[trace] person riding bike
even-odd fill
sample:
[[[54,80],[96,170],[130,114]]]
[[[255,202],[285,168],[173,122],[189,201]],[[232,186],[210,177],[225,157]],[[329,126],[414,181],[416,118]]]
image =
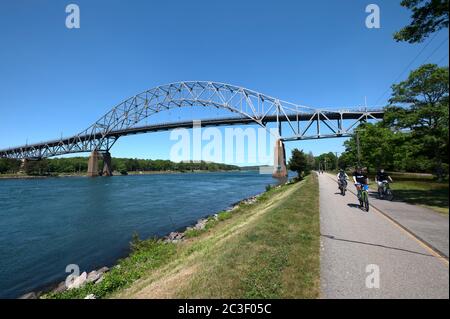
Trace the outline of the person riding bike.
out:
[[[379,192],[384,188],[384,184],[390,182],[388,181],[393,182],[392,178],[388,175],[382,167],[377,173],[375,177],[375,180],[378,186],[378,191],[381,197],[385,196],[384,195],[383,192]]]
[[[337,175],[338,187],[340,187],[341,183],[347,186],[348,175],[346,173],[343,169],[340,169]]]
[[[357,167],[354,173],[353,174],[353,179],[355,186],[357,190],[357,195],[359,200],[361,197],[361,192],[362,188],[364,185],[368,185],[369,182],[367,174],[364,172],[363,171],[361,167]]]

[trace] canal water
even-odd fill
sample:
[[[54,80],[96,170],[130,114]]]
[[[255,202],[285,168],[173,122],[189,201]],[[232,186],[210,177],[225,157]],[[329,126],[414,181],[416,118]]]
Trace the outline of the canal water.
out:
[[[112,264],[119,258],[127,254],[132,234],[137,233],[143,238],[165,235],[172,231],[194,223],[200,218],[227,208],[234,203],[244,198],[263,192],[266,186],[276,182],[270,175],[262,175],[257,172],[220,172],[216,173],[197,173],[121,176],[106,178],[92,178],[80,177],[16,180],[0,180],[0,298],[15,298],[23,294],[64,279],[67,275],[64,270],[68,264],[78,264],[81,271],[89,271],[95,268]]]

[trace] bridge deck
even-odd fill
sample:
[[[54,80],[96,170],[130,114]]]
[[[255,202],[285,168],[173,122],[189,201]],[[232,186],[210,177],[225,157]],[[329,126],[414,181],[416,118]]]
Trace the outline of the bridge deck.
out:
[[[0,150],[0,157],[9,157],[13,153],[23,153],[42,148],[49,148],[76,143],[85,142],[106,137],[116,139],[122,136],[152,132],[163,131],[179,128],[193,128],[194,121],[183,121],[177,122],[156,124],[144,126],[140,126],[119,130],[115,130],[108,133],[104,136],[100,133],[93,135],[72,136],[72,137],[31,144]],[[279,117],[278,120],[282,122],[287,122],[287,120],[294,122],[300,121],[305,122],[311,121],[318,114],[321,121],[338,120],[357,120],[361,118],[362,112],[349,112],[333,112],[307,113],[289,114],[285,117]],[[243,125],[253,124],[258,125],[255,119],[240,117],[228,117],[230,118],[207,119],[199,120],[198,124],[202,127],[212,126]],[[383,111],[370,111],[370,118],[383,119]],[[277,122],[277,115],[264,116],[264,123]]]

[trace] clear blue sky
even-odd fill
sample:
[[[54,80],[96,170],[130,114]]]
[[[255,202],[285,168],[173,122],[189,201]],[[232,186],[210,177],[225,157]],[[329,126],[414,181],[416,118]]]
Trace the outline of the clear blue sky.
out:
[[[246,1],[240,0],[206,1],[102,1],[6,0],[0,2],[0,148],[57,138],[61,135],[70,136],[85,128],[125,98],[158,85],[183,80],[210,80],[243,86],[291,102],[318,107],[336,107],[362,105],[366,95],[368,105],[374,105],[409,63],[427,43],[419,44],[396,43],[392,38],[393,33],[409,22],[410,12],[400,6],[400,0],[368,1],[355,0],[349,1],[332,0],[326,1]],[[122,138],[112,150],[113,156],[148,158],[168,158],[170,146],[167,133],[155,133]],[[448,64],[448,42],[430,55],[448,36],[448,31],[442,31],[412,65],[411,70],[424,62]],[[317,141],[289,143],[288,148],[298,147],[317,155],[327,151],[342,152],[343,138]],[[365,25],[365,6],[370,3],[377,3],[381,9],[381,29],[367,29]],[[65,26],[65,7],[70,3],[78,4],[81,11],[81,28],[69,30]],[[385,94],[376,104],[384,104],[389,96]]]

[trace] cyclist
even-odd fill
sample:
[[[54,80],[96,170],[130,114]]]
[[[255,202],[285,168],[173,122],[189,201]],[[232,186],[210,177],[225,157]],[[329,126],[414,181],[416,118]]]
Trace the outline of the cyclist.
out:
[[[363,171],[361,167],[357,167],[354,173],[353,174],[353,179],[355,186],[357,190],[357,195],[359,200],[361,197],[361,190],[363,185],[368,185],[369,182],[367,174],[364,172]]]
[[[346,187],[347,185],[348,176],[344,170],[342,169],[340,169],[337,175],[338,187],[340,187],[341,183]]]
[[[382,191],[379,190],[382,190],[384,187],[384,183],[387,183],[388,181],[393,182],[392,178],[388,175],[382,167],[377,173],[375,177],[375,180],[378,186],[378,191],[382,199],[384,196],[384,195]]]

